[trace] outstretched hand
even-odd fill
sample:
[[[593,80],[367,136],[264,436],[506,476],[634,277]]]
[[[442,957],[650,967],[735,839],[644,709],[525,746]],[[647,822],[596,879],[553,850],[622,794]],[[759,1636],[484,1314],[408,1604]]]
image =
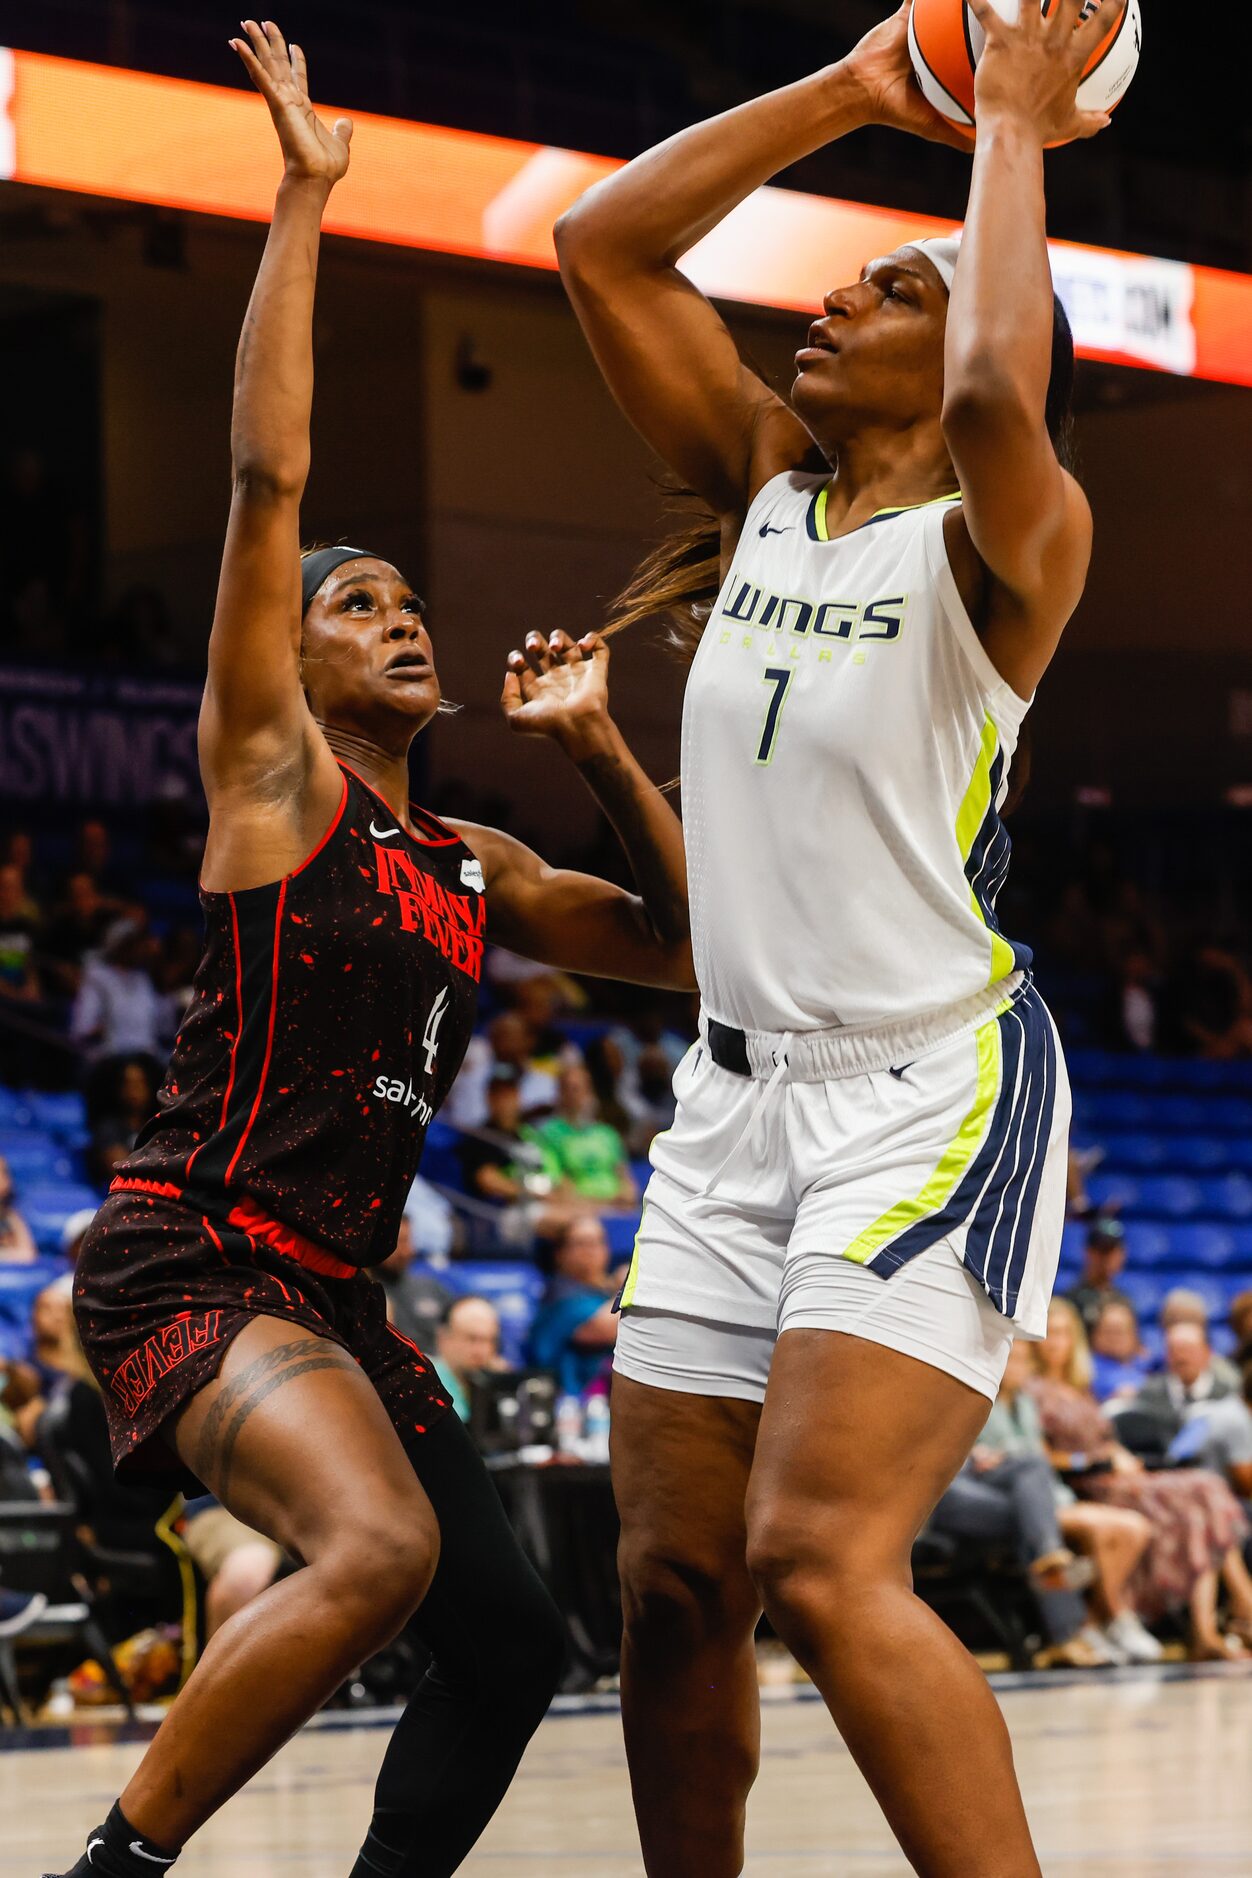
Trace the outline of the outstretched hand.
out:
[[[1096,50],[1116,26],[1128,0],[1055,0],[1048,14],[1026,0],[1015,22],[1007,21],[989,0],[969,0],[970,8],[987,38],[975,75],[975,121],[997,110],[1006,110],[1030,123],[1047,146],[1093,137],[1110,125],[1108,113],[1082,111],[1077,104],[1077,89]]]
[[[287,46],[275,22],[242,21],[246,39],[232,38],[228,43],[236,51],[269,108],[280,141],[287,175],[294,179],[322,181],[332,187],[346,172],[349,162],[349,147],[353,127],[350,118],[338,118],[330,129],[316,116],[309,97],[305,56],[299,45]]]
[[[591,632],[575,643],[567,633],[557,630],[545,641],[538,632],[527,635],[524,650],[510,652],[501,703],[511,730],[521,734],[548,736],[565,743],[577,739],[580,733],[607,718],[609,645],[602,635]]]
[[[914,71],[908,45],[908,24],[912,0],[905,0],[896,13],[872,29],[849,54],[845,64],[864,90],[873,123],[901,130],[929,141],[944,143],[967,152],[973,147],[971,134],[948,121],[930,105],[921,90]]]

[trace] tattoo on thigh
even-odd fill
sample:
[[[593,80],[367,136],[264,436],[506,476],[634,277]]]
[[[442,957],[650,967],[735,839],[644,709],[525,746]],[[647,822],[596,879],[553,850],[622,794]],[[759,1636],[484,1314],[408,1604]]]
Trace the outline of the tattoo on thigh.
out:
[[[234,1451],[244,1424],[261,1401],[284,1383],[317,1370],[338,1369],[355,1374],[355,1365],[344,1355],[306,1337],[273,1347],[245,1368],[221,1392],[209,1413],[197,1443],[194,1464],[197,1475],[223,1499],[228,1491]]]

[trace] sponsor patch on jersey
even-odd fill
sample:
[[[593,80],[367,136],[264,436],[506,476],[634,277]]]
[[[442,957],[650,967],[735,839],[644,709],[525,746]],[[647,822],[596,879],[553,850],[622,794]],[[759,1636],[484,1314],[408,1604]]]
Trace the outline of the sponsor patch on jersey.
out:
[[[468,858],[462,861],[460,871],[461,884],[479,893],[485,893],[485,881],[480,860]]]

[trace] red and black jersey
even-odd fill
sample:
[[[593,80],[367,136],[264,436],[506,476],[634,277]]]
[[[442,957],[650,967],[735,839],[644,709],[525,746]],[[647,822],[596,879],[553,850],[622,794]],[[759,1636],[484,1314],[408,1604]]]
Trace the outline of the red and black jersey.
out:
[[[458,836],[419,808],[410,813],[421,835],[411,838],[381,797],[345,768],[341,804],[323,840],[299,869],[275,884],[234,893],[203,892],[207,945],[154,1117],[113,1183],[117,1188],[184,1200],[198,1212],[261,1237],[294,1233],[342,1263],[366,1268],[390,1255],[430,1121],[458,1071],[475,1023],[487,912],[480,863]]]

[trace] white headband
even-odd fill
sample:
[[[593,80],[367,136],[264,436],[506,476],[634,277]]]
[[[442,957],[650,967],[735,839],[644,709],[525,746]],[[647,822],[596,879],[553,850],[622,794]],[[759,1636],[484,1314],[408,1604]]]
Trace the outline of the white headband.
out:
[[[910,242],[905,245],[924,255],[936,269],[950,294],[952,289],[961,241],[960,231],[949,237],[924,239]]]

